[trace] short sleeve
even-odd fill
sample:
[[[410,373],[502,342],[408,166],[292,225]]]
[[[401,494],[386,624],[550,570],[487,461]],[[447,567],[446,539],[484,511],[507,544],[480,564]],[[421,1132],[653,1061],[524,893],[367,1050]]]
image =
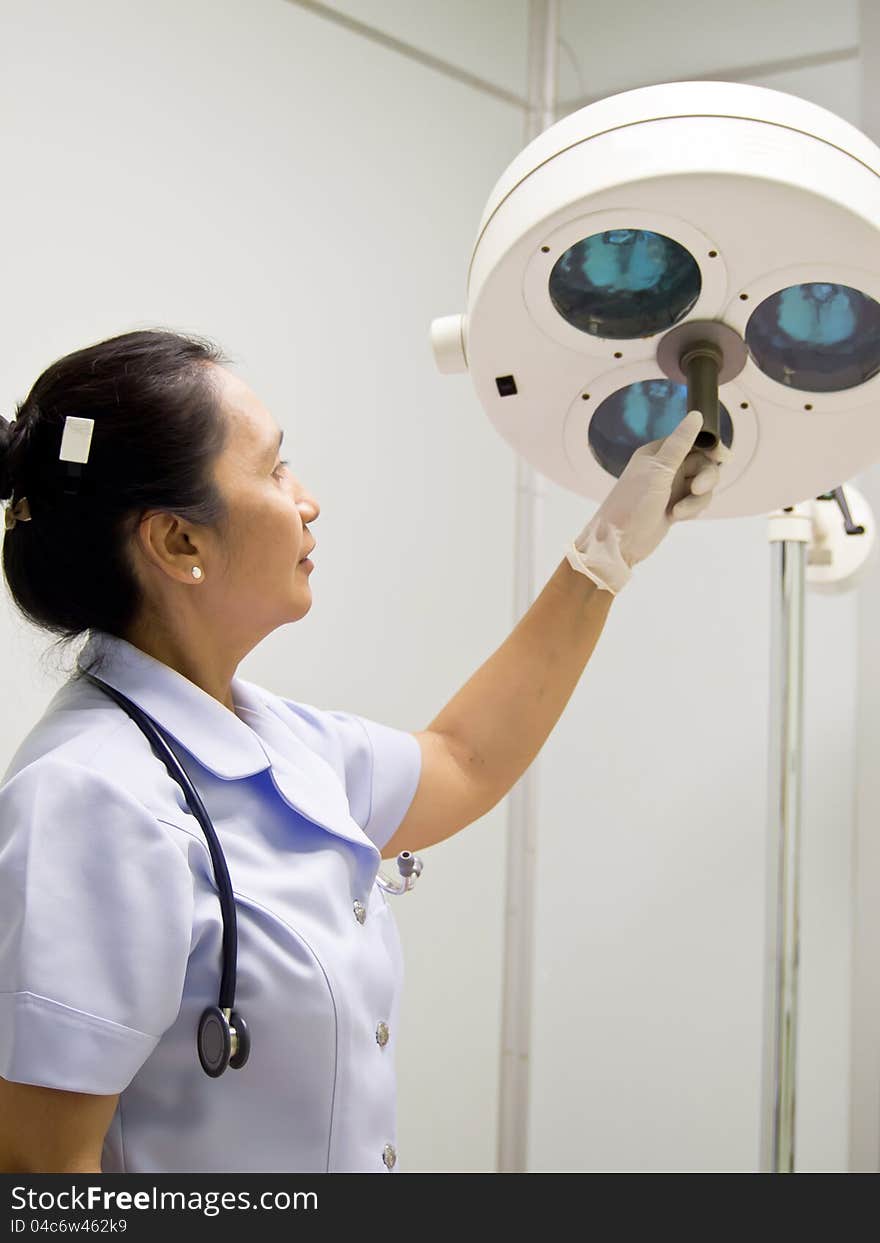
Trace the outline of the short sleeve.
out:
[[[193,884],[188,862],[167,828],[120,786],[97,771],[53,758],[43,758],[19,771],[0,792],[0,1075],[14,1081],[85,1093],[114,1094],[125,1088],[179,1013],[192,934]]]
[[[344,783],[352,817],[380,851],[399,827],[415,795],[421,775],[421,749],[415,735],[352,713],[322,709],[288,700],[281,700],[286,708],[308,723],[312,732],[309,741],[334,767]]]

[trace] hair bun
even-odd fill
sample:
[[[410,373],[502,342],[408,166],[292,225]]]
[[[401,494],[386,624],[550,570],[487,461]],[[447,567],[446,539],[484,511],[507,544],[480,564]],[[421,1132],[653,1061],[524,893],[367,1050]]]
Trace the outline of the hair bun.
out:
[[[9,471],[9,449],[12,437],[12,422],[3,415],[0,419],[0,501],[10,499],[13,493],[13,488]]]

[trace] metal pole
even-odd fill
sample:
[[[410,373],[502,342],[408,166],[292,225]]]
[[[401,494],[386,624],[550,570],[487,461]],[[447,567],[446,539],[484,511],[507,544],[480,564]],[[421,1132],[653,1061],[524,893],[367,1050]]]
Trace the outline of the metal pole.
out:
[[[525,1173],[527,1165],[534,920],[535,852],[537,809],[537,759],[510,792],[508,802],[506,885],[497,1163],[499,1172]],[[530,0],[528,62],[529,86],[524,138],[526,145],[555,122],[559,17],[559,0]],[[546,481],[518,455],[515,504],[514,621],[519,621],[535,599],[538,532]]]
[[[806,559],[812,526],[806,509],[772,515],[770,537],[773,548],[769,802],[766,905],[766,943],[761,1141],[761,1172],[795,1172],[796,1063],[799,945],[799,892],[803,714],[803,650]]]

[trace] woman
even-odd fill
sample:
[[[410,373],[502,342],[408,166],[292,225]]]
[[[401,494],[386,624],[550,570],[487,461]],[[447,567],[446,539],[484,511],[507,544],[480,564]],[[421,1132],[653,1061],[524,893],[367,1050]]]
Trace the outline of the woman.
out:
[[[709,503],[720,467],[693,447],[702,417],[691,413],[667,439],[640,449],[513,633],[424,731],[412,735],[357,716],[290,701],[236,676],[237,665],[266,635],[308,613],[317,501],[278,458],[281,436],[273,417],[209,342],[164,331],[138,331],[78,351],[49,366],[0,435],[0,497],[7,499],[3,563],[12,598],[26,618],[67,642],[88,636],[76,668],[13,757],[0,788],[0,1167],[19,1172],[384,1171],[398,1169],[393,1092],[401,951],[392,916],[375,878],[381,859],[431,846],[488,813],[526,770],[558,719],[600,635],[613,597],[677,519],[691,518]],[[218,1077],[202,1072],[195,1042],[201,1014],[218,996],[223,927],[210,851],[198,820],[136,723],[88,674],[127,696],[169,735],[216,828],[234,888],[239,947],[235,1007],[245,1017],[254,1054]],[[65,428],[89,426],[88,450],[75,467],[60,458]]]

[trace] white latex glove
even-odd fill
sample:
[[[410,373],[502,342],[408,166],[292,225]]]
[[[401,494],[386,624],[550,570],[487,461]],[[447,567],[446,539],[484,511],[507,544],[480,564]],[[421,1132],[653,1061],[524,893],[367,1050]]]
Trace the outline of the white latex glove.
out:
[[[703,416],[693,410],[666,439],[651,442],[636,450],[611,491],[579,536],[566,549],[566,557],[574,569],[586,575],[602,589],[617,594],[629,580],[632,567],[652,553],[675,522],[694,518],[710,504],[720,476],[720,465],[732,455],[721,443],[715,450],[694,449],[694,443],[702,428]]]

